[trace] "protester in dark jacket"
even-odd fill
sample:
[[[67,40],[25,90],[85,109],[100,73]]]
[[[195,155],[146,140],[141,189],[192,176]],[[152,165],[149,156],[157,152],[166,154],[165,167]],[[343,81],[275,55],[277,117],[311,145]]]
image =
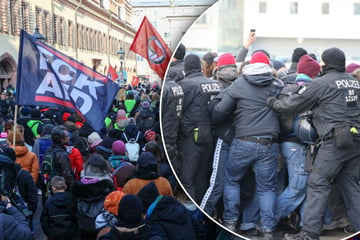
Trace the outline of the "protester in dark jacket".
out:
[[[77,228],[76,215],[75,216],[76,205],[75,200],[71,192],[65,191],[66,187],[64,178],[57,176],[51,179],[51,187],[54,194],[49,198],[48,198],[43,208],[40,220],[42,228],[47,237],[52,240],[72,239],[75,236]]]
[[[190,216],[187,211],[186,207],[174,198],[169,196],[164,196],[160,195],[154,182],[150,182],[139,191],[138,195],[142,201],[144,208],[145,217],[145,221],[150,225],[153,235],[157,235],[161,237],[161,239],[178,240],[183,239],[194,240],[196,239]]]
[[[30,228],[28,222],[23,214],[15,207],[11,204],[8,198],[2,195],[1,197],[0,212],[1,229],[2,228],[1,234],[3,235],[3,239],[12,239],[33,240]]]
[[[61,176],[64,177],[67,187],[67,189],[71,189],[72,186],[74,182],[75,177],[71,167],[71,163],[66,150],[66,146],[64,145],[67,145],[69,141],[69,136],[65,127],[61,126],[58,126],[52,129],[52,140],[53,142],[51,146],[49,147],[47,151],[54,151],[55,168],[57,173]]]
[[[118,214],[117,218],[118,222],[111,228],[110,232],[104,235],[99,238],[101,240],[149,240],[158,240],[163,239],[158,237],[152,237],[151,232],[150,225],[146,224],[142,217],[143,209],[143,205],[139,197],[135,195],[129,194],[123,197],[120,201],[118,209]]]

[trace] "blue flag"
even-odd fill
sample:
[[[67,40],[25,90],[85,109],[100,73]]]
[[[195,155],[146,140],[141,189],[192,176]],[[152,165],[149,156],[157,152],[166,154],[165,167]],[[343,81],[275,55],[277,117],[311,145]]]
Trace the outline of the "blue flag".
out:
[[[16,102],[20,105],[34,105],[52,107],[62,107],[66,109],[78,112],[96,131],[100,130],[104,125],[104,120],[109,109],[120,87],[105,76],[97,72],[55,49],[36,39],[22,29],[20,37],[19,57],[18,64],[16,95]]]

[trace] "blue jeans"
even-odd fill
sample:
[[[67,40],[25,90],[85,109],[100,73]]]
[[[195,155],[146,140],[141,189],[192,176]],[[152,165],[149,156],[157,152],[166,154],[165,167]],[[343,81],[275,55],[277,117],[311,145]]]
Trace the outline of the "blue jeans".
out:
[[[284,168],[286,165],[288,172],[288,185],[284,191],[279,195],[277,199],[276,216],[278,222],[281,217],[287,216],[293,211],[302,204],[305,199],[306,195],[306,190],[308,174],[304,169],[305,165],[306,153],[306,145],[300,144],[293,142],[284,142],[280,144],[281,151],[284,158]],[[303,211],[300,211],[300,218],[302,219],[303,215]]]
[[[257,193],[259,197],[260,213],[260,219],[262,227],[266,230],[272,230],[276,227],[275,214],[276,191],[277,183],[277,170],[279,150],[278,144],[274,143],[270,145],[263,145],[256,143],[234,139],[231,146],[228,163],[225,171],[224,194],[224,206],[225,208],[223,216],[225,222],[237,221],[239,216],[240,194],[240,181],[251,166],[254,169],[257,187]]]

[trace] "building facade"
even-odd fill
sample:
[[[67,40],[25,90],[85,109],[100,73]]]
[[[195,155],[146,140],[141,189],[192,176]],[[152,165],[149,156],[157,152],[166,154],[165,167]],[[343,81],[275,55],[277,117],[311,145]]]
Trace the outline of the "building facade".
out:
[[[355,30],[354,26],[360,19],[360,1],[356,0],[324,0],[320,1],[298,0],[221,0],[206,11],[187,32],[183,40],[184,44],[194,51],[202,53],[206,51],[229,52],[236,56],[251,29],[256,29],[256,42],[251,46],[250,53],[256,49],[266,49],[274,58],[291,57],[293,49],[297,47],[302,47],[319,56],[326,49],[332,47],[338,47],[344,51],[347,57],[347,62],[355,62],[360,63],[360,32]]]
[[[101,73],[106,74],[109,64],[119,70],[121,64],[129,79],[136,74],[136,54],[128,50],[135,35],[136,31],[130,24],[132,9],[130,2],[126,0],[53,0],[49,1],[21,0],[14,1],[8,0],[1,0],[0,6],[0,87],[3,88],[10,84],[16,86],[16,77],[19,43],[20,30],[22,29],[31,34],[38,28],[40,33],[46,38],[45,42],[54,48],[96,70]],[[117,53],[122,48],[125,52],[125,57],[122,64]]]

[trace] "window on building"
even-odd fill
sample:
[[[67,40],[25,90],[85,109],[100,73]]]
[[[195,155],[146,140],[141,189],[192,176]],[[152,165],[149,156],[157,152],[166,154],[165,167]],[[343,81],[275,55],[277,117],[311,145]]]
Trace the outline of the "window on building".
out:
[[[354,3],[353,7],[354,5],[354,15],[360,15],[360,3]]]
[[[330,7],[329,3],[325,2],[323,2],[322,5],[322,14],[324,15],[328,15],[329,13],[329,9]]]
[[[290,5],[290,13],[293,14],[298,14],[298,2],[291,2]]]
[[[7,33],[8,33],[9,30],[8,25],[8,6],[9,2],[7,1],[0,1],[0,32]]]
[[[267,3],[263,1],[260,1],[259,4],[259,13],[266,13],[267,11]]]

